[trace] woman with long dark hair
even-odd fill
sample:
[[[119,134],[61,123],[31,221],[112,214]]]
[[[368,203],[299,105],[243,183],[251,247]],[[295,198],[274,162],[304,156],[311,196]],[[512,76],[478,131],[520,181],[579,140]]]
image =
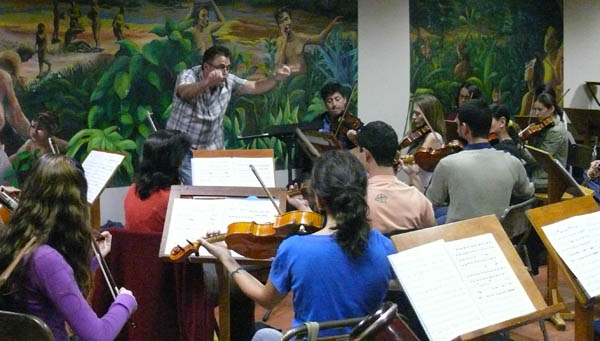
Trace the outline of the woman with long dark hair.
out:
[[[99,319],[85,299],[90,290],[92,283],[90,267],[97,267],[97,262],[92,262],[92,234],[87,199],[87,185],[82,166],[64,155],[45,154],[39,159],[25,183],[20,196],[18,207],[15,211],[7,228],[2,230],[0,237],[0,269],[6,269],[18,253],[32,238],[36,238],[33,250],[25,256],[0,289],[3,308],[38,316],[48,324],[56,340],[68,340],[65,322],[69,325],[80,339],[108,340],[114,339],[137,306],[135,299],[129,290],[121,288],[115,301],[103,317]],[[105,256],[110,250],[111,235],[105,231],[99,244],[101,253]]]
[[[392,274],[387,255],[396,253],[392,243],[378,231],[370,228],[366,198],[367,176],[359,160],[347,151],[329,151],[316,161],[312,173],[311,187],[315,194],[317,206],[326,213],[327,221],[325,227],[312,235],[292,236],[282,242],[273,261],[268,281],[265,286],[241,267],[224,247],[202,241],[203,246],[221,262],[245,294],[264,307],[271,308],[281,301],[289,291],[293,291],[293,305],[295,313],[292,327],[308,321],[322,321],[363,316],[375,310],[385,297]],[[254,340],[281,339],[281,334],[271,329],[261,330],[255,335]],[[333,331],[321,332],[320,336],[329,335]]]
[[[186,151],[190,149],[190,143],[185,134],[174,130],[160,130],[149,135],[143,145],[142,154],[135,181],[130,187],[126,196],[124,204],[125,218],[125,228],[129,230],[162,232],[166,215],[171,185],[181,184],[179,173]]]

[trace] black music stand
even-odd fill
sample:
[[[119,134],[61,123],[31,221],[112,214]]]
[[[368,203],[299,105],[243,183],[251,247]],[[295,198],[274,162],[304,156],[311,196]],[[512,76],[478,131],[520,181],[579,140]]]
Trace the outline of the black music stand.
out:
[[[265,133],[256,135],[238,136],[237,139],[242,140],[260,138],[267,138],[274,137],[285,143],[287,155],[286,158],[288,174],[288,184],[291,184],[293,179],[292,175],[291,158],[291,154],[296,145],[296,134],[295,132],[297,128],[303,131],[306,130],[317,130],[321,128],[321,122],[310,121],[312,122],[303,122],[291,124],[275,125],[266,128]]]

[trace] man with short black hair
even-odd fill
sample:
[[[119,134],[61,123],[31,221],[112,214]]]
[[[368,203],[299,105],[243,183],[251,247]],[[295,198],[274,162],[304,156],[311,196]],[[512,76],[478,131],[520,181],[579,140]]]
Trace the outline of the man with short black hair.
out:
[[[446,223],[458,221],[490,214],[496,214],[499,218],[504,210],[510,205],[511,195],[518,197],[527,198],[533,195],[534,189],[521,162],[510,154],[491,148],[488,138],[491,122],[491,116],[487,105],[481,100],[470,100],[458,109],[457,126],[458,135],[467,140],[468,144],[463,151],[448,156],[442,159],[434,170],[431,184],[426,193],[433,205],[437,207],[449,204]]]
[[[229,73],[231,65],[230,57],[231,53],[225,46],[213,46],[204,53],[202,64],[181,72],[177,79],[174,94],[171,114],[166,125],[167,129],[178,130],[187,134],[191,141],[193,149],[224,149],[223,119],[232,95],[253,94],[259,94],[269,91],[282,80],[290,76],[290,69],[285,65],[279,67],[273,77],[252,81],[246,80]],[[181,172],[184,184],[191,185],[191,164],[192,150],[187,153]]]
[[[372,226],[383,233],[392,234],[397,231],[435,226],[436,222],[431,202],[416,188],[405,184],[397,179],[392,165],[398,149],[398,137],[392,127],[381,121],[374,121],[364,126],[358,133],[357,137],[358,147],[353,150],[369,174],[367,190],[367,200],[369,208],[369,217],[372,222]]]

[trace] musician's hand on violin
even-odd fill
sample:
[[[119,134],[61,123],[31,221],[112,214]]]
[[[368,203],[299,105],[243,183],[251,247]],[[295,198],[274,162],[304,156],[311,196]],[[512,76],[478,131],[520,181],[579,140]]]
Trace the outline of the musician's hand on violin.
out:
[[[135,297],[131,291],[123,287],[121,287],[118,292],[119,295],[124,294],[129,295],[135,299]],[[136,311],[137,309],[137,300],[136,303],[133,309],[132,313]]]
[[[358,140],[357,136],[358,134],[356,130],[354,129],[349,129],[346,134],[347,137],[350,141],[356,145],[358,145]]]
[[[214,256],[223,263],[229,259],[233,260],[233,258],[230,250],[223,246],[217,245],[216,244],[207,242],[205,239],[201,238],[197,240],[199,240],[204,248],[211,254]]]
[[[416,175],[419,171],[419,167],[416,163],[414,164],[405,164],[404,162],[400,161],[400,169],[406,173],[409,177],[412,176]]]
[[[112,236],[108,231],[105,231],[101,232],[99,237],[97,241],[101,255],[104,257],[109,253],[111,249]]]
[[[305,199],[302,195],[298,195],[290,197],[288,194],[287,198],[287,202],[291,205],[298,210],[303,211],[312,211],[309,205],[309,201]]]

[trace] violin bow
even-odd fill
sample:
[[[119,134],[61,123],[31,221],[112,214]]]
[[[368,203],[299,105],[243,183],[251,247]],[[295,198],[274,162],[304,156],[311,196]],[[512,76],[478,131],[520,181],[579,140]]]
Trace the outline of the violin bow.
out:
[[[352,99],[355,93],[357,84],[357,81],[355,81],[352,88],[350,95],[347,101],[346,106],[342,114],[338,119],[339,123],[336,130],[334,135],[337,137],[338,134],[341,127],[341,125],[344,120],[350,105]]]
[[[154,114],[150,111],[146,111],[146,116],[150,124],[153,131],[156,132],[157,130],[157,128],[151,116]]]
[[[10,276],[18,264],[24,256],[26,254],[32,249],[36,241],[36,237],[34,235],[20,251],[17,254],[8,266],[0,275],[0,285],[6,281]]]
[[[58,149],[59,148],[55,147],[51,137],[48,137],[48,142],[51,150],[54,155],[59,154]]]
[[[267,194],[270,200],[274,206],[280,216],[282,213],[280,209],[277,205],[271,193],[265,185],[262,179],[256,170],[254,166],[255,165],[250,164],[249,166],[263,189]]]
[[[423,112],[423,116],[422,114],[425,123],[429,128],[433,134],[433,136],[437,139],[440,144],[440,146],[444,146],[444,142],[434,129],[432,127],[427,118],[425,114]]]
[[[408,109],[406,117],[404,129],[403,134],[403,136],[406,136],[408,134],[407,131],[410,130],[410,121],[413,105],[413,99],[410,99],[408,105]]]

